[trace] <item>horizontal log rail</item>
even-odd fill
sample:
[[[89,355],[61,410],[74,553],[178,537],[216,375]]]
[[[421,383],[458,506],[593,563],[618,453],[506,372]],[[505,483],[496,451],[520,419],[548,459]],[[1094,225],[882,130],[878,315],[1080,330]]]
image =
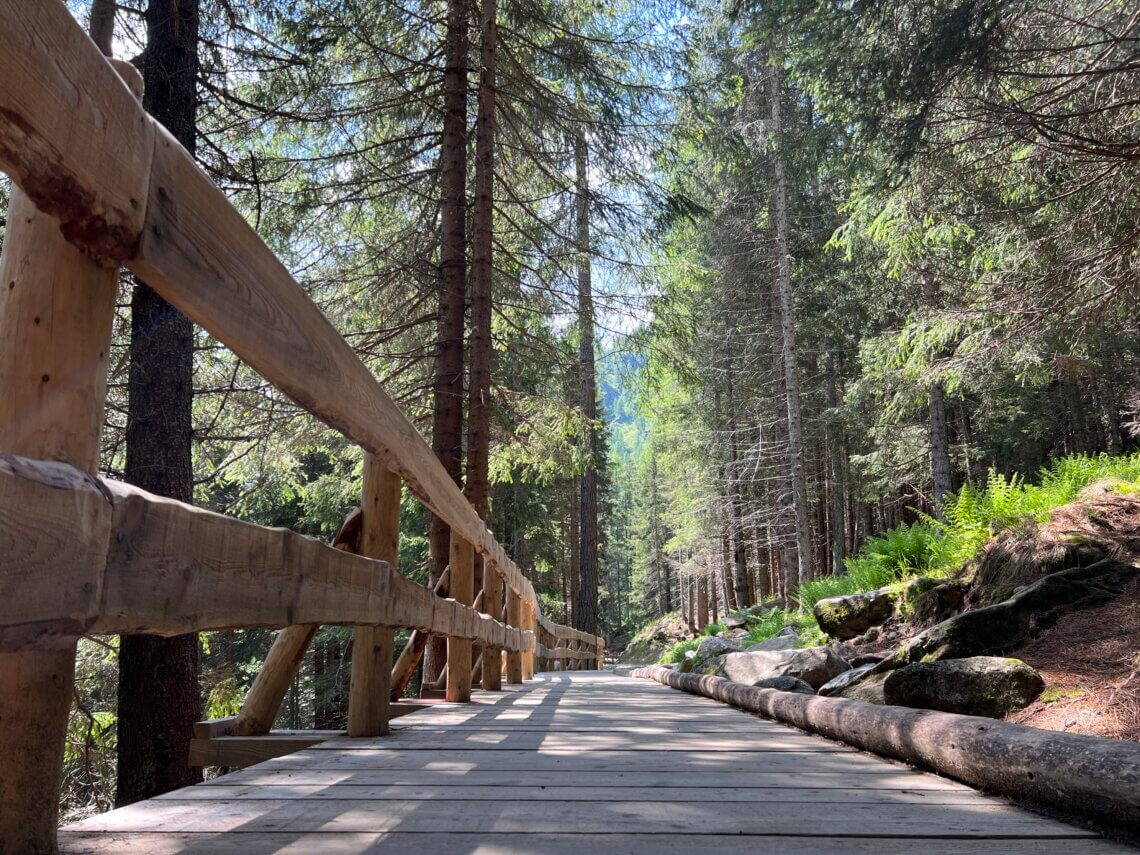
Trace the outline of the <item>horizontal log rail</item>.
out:
[[[54,847],[54,813],[41,806],[55,804],[76,640],[82,633],[178,633],[254,626],[283,628],[235,724],[239,738],[265,734],[318,624],[356,627],[348,715],[350,736],[386,733],[391,689],[405,685],[428,633],[448,637],[447,699],[468,701],[473,679],[502,655],[507,682],[520,682],[546,664],[600,667],[604,640],[543,617],[533,586],[500,545],[414,426],[272,251],[173,137],[144,111],[137,96],[84,33],[61,0],[0,0],[0,169],[13,179],[12,207],[34,215],[9,218],[2,261],[11,276],[0,324],[0,451],[0,715],[11,737],[0,745],[0,849],[47,851]],[[106,347],[110,337],[115,270],[128,268],[305,410],[365,450],[365,484],[361,508],[334,547],[290,531],[257,526],[93,476],[106,392]],[[399,497],[403,485],[451,529],[450,599],[407,579],[395,569]],[[83,367],[82,384],[58,391],[33,358],[55,366],[55,348],[63,364]],[[494,612],[505,603],[505,619],[479,612],[473,587],[474,554],[481,555],[493,588],[482,593]],[[414,628],[418,633],[392,672],[394,628]],[[46,332],[33,354],[14,346],[33,326]],[[44,304],[23,296],[32,287],[53,296]],[[38,402],[34,418],[26,419],[23,400]],[[100,283],[97,297],[86,298],[87,281]],[[302,744],[311,737],[292,736],[279,744]],[[473,641],[484,651],[480,662],[473,661]]]
[[[292,531],[257,525],[153,495],[125,483],[96,478],[65,464],[0,454],[0,542],[7,546],[0,555],[0,647],[10,650],[40,646],[52,639],[87,633],[140,633],[166,635],[240,627],[286,627],[296,625],[359,625],[419,628],[522,653],[534,649],[534,633],[506,625],[455,600],[443,598],[399,574],[391,565],[341,550]],[[42,586],[43,571],[62,567],[66,578],[58,588]]]

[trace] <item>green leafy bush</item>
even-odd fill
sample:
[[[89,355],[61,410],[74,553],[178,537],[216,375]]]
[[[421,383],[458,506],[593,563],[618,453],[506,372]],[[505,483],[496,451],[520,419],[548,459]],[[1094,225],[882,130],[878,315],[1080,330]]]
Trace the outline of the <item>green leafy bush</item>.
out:
[[[691,639],[677,643],[669,650],[664,653],[661,659],[662,664],[678,664],[684,661],[686,652],[690,650],[695,650],[699,647],[702,637]]]

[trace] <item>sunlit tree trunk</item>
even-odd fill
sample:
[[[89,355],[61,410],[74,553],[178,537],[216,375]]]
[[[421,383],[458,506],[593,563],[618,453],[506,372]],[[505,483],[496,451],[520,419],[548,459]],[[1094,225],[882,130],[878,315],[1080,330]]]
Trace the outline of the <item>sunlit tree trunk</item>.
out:
[[[132,292],[126,437],[125,480],[150,492],[188,503],[193,501],[192,454],[193,356],[194,342],[192,322],[140,280]],[[187,765],[193,726],[200,716],[198,677],[199,641],[196,633],[170,638],[128,635],[121,638],[119,653],[117,775],[116,804],[125,805],[201,781],[201,770]],[[195,152],[197,132],[198,34],[200,15],[198,0],[151,0],[145,12],[147,43],[143,64],[144,106],[191,153]]]
[[[767,78],[770,130],[773,140],[773,182],[770,208],[776,265],[775,292],[781,331],[781,352],[786,397],[788,470],[795,518],[795,535],[797,554],[797,587],[811,578],[811,533],[802,445],[799,380],[794,332],[794,311],[791,293],[791,276],[788,243],[787,184],[783,159],[781,101],[783,74],[782,60],[773,53]]]
[[[466,289],[466,193],[468,6],[466,0],[448,0],[445,42],[444,111],[440,158],[441,207],[440,290],[437,343],[434,371],[432,433],[433,450],[449,475],[460,485],[462,478],[464,324]],[[449,558],[450,529],[443,521],[433,516],[429,532],[430,584],[434,585],[442,575]],[[443,638],[433,637],[424,653],[424,685],[437,680],[446,660],[446,644]]]
[[[579,349],[579,395],[583,416],[587,422],[587,467],[581,478],[580,509],[579,591],[575,627],[582,631],[597,634],[598,588],[598,455],[594,315],[591,270],[591,243],[589,213],[588,151],[585,134],[579,131],[574,140],[576,195],[575,200]]]

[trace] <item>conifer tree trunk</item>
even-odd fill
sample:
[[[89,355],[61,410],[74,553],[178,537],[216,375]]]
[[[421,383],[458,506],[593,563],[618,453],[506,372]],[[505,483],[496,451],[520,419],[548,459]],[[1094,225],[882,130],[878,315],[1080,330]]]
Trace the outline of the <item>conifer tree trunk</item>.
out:
[[[437,346],[434,370],[432,436],[433,451],[457,485],[462,481],[463,388],[464,360],[463,350],[466,291],[466,193],[468,6],[466,0],[448,0],[445,41],[444,112],[440,157],[441,210],[440,292]],[[433,586],[442,575],[449,559],[450,529],[443,521],[433,516],[429,533],[430,568],[429,579]],[[446,644],[442,637],[433,637],[425,651],[423,683],[427,685],[437,680],[446,661]]]
[[[944,385],[940,382],[933,382],[929,388],[928,424],[931,453],[931,466],[935,512],[938,517],[942,516],[944,499],[952,490],[952,473],[950,460]],[[923,270],[920,276],[924,300],[927,308],[934,308],[938,303],[937,291],[932,273],[928,270]]]
[[[767,78],[770,130],[774,141],[773,162],[773,182],[770,213],[774,236],[774,250],[776,258],[775,295],[781,331],[781,354],[786,397],[787,449],[788,469],[795,520],[795,536],[797,552],[797,586],[811,579],[811,534],[802,446],[799,381],[794,333],[794,312],[791,294],[791,277],[788,245],[787,184],[783,161],[782,140],[781,93],[783,77],[782,60],[773,53]]]
[[[575,628],[595,635],[598,630],[598,516],[597,501],[598,479],[598,454],[594,318],[591,271],[591,245],[589,215],[588,150],[584,133],[579,131],[574,140],[576,190],[575,206],[576,213],[577,273],[579,346],[580,404],[588,424],[587,439],[588,465],[581,479],[580,510],[579,591]]]
[[[830,545],[831,573],[842,576],[845,571],[844,559],[846,555],[846,527],[847,461],[846,438],[842,422],[837,413],[840,402],[837,373],[838,363],[835,355],[831,354],[828,359],[826,387],[827,403],[833,414],[828,424],[829,435],[828,450],[831,490],[830,497]]]
[[[492,368],[493,264],[493,206],[495,127],[497,8],[496,0],[483,0],[481,9],[480,72],[476,126],[476,162],[475,195],[472,219],[471,324],[466,495],[481,518],[487,520],[489,508],[490,398]],[[493,614],[500,607],[501,585],[497,571],[488,573],[481,556],[476,556],[476,577],[482,580],[484,592],[484,610]],[[498,689],[497,650],[488,650],[483,657],[483,687]]]
[[[660,531],[658,480],[657,462],[655,453],[651,453],[650,468],[650,532],[657,587],[658,615],[663,616],[672,610],[671,585],[668,569],[665,564],[662,552],[662,541]]]
[[[155,494],[188,503],[193,500],[192,477],[193,328],[190,321],[140,280],[132,294],[125,480]],[[118,765],[116,804],[121,806],[201,781],[201,770],[188,765],[191,732],[200,715],[197,634],[175,637],[121,636],[119,658],[117,759]],[[145,109],[193,154],[196,142],[199,0],[150,0],[145,13],[147,41],[143,65]]]
[[[733,582],[734,600],[738,609],[746,608],[750,604],[746,549],[743,528],[743,512],[739,484],[739,464],[736,431],[736,408],[732,369],[730,364],[726,370],[726,398],[729,439],[729,474],[727,486],[730,497],[730,505],[732,521],[731,532],[733,547]]]

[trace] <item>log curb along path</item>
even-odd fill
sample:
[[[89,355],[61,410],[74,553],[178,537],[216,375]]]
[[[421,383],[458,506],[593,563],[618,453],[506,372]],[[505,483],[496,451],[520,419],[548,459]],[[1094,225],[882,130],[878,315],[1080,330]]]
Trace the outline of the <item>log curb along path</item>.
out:
[[[660,665],[632,670],[630,675],[723,702],[884,757],[909,763],[1066,818],[1087,822],[1100,830],[1133,841],[1140,840],[1140,744],[1038,729],[986,718],[867,703],[832,697],[821,697],[746,686],[719,677],[680,673]]]

